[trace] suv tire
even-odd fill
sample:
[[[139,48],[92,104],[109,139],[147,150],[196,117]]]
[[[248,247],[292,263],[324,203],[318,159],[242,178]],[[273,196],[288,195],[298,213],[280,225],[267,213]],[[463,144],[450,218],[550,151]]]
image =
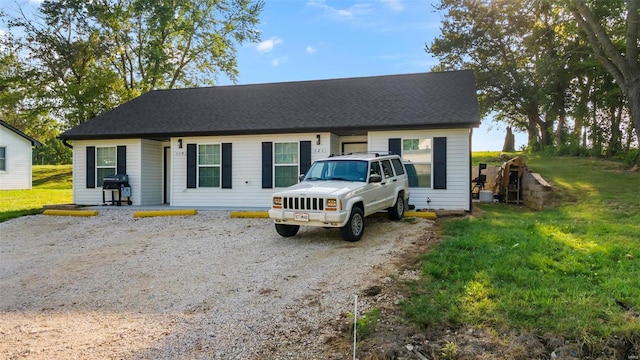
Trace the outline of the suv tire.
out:
[[[353,207],[350,215],[349,220],[345,226],[341,228],[341,233],[344,240],[352,242],[356,242],[360,240],[364,232],[365,225],[363,211],[358,207]]]
[[[400,220],[403,218],[405,210],[405,204],[404,200],[403,195],[404,194],[400,193],[394,205],[388,209],[388,215],[389,219],[394,220]]]
[[[279,224],[275,224],[276,230],[278,234],[284,237],[291,237],[297,234],[298,231],[300,227],[299,225],[291,225]]]

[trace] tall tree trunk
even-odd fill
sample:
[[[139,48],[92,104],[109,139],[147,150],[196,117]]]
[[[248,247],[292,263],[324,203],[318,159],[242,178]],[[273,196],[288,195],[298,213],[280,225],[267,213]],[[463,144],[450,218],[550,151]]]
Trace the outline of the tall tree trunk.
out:
[[[552,113],[557,115],[558,120],[553,139],[553,143],[555,146],[559,146],[563,143],[565,138],[566,116],[566,103],[565,98],[567,86],[558,78],[555,88],[554,100],[552,105],[553,109]],[[550,114],[548,113],[547,118],[552,122],[554,117],[549,116]]]
[[[588,115],[589,112],[588,107],[593,79],[592,77],[587,77],[585,84],[580,79],[580,95],[574,117],[573,139],[577,142],[577,144],[585,148],[587,147],[585,127],[586,129],[585,119]]]
[[[636,136],[638,143],[640,143],[640,79],[636,77],[635,81],[633,81],[628,85],[623,87],[624,92],[626,97],[628,101],[628,105],[630,112],[631,119],[633,123],[633,127],[635,128]]]
[[[567,0],[570,9],[579,26],[584,32],[596,58],[607,70],[619,85],[627,100],[633,125],[636,131],[636,135],[640,142],[640,47],[639,43],[640,37],[640,0],[626,0],[626,19],[625,50],[621,51],[603,25],[601,21],[584,0]]]
[[[504,143],[503,145],[502,152],[515,152],[515,137],[510,126],[506,128],[506,133]]]
[[[618,154],[622,148],[621,143],[621,134],[620,125],[624,106],[622,102],[616,107],[612,106],[610,110],[611,123],[610,132],[610,137],[608,143],[606,154],[606,158],[610,158]]]
[[[558,119],[557,127],[554,134],[554,144],[555,146],[559,146],[563,144],[565,130],[566,122],[566,116],[565,111],[563,108]]]
[[[531,150],[535,151],[539,151],[540,149],[540,145],[537,126],[534,124],[529,123],[527,126],[528,142],[528,146]]]

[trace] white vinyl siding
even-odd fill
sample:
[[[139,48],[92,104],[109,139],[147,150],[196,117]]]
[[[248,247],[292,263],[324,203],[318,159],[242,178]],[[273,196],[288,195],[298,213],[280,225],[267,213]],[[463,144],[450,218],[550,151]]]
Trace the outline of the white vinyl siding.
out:
[[[32,147],[30,141],[3,126],[0,125],[0,148],[4,148],[4,168],[0,167],[0,190],[20,190],[32,188]]]
[[[373,132],[369,132],[369,143],[370,151],[388,151],[388,142],[390,138],[413,139],[432,139],[438,137],[447,137],[447,162],[446,167],[447,189],[440,189],[411,188],[409,203],[419,209],[426,209],[461,210],[470,211],[471,174],[470,173],[470,129],[450,129]],[[427,199],[431,200],[428,204]]]
[[[102,205],[102,190],[101,186],[94,188],[86,188],[86,146],[109,147],[126,146],[126,166],[132,193],[131,200],[134,205],[158,205],[162,203],[162,143],[157,141],[134,139],[120,139],[116,140],[79,140],[73,141],[73,200],[75,204],[84,205]]]
[[[187,188],[186,179],[187,164],[186,145],[181,149],[178,148],[177,138],[171,140],[172,156],[171,206],[216,207],[236,209],[266,209],[270,207],[271,194],[278,189],[262,189],[262,142],[271,142],[275,143],[308,141],[312,142],[311,148],[312,161],[328,157],[330,147],[330,134],[321,132],[321,144],[317,145],[316,133],[296,134],[255,135],[237,136],[203,137],[182,138],[183,144],[226,143],[232,143],[232,188],[228,189],[220,188]]]
[[[271,195],[278,188],[262,189],[262,142],[298,144],[302,141],[311,141],[311,161],[327,157],[341,147],[342,138],[331,133],[321,133],[321,144],[317,144],[317,133],[252,135],[172,138],[170,144],[170,205],[178,207],[217,207],[227,209],[266,209],[270,207]],[[86,146],[127,146],[127,170],[132,191],[133,205],[157,205],[163,202],[163,146],[169,145],[158,141],[135,139],[118,140],[74,141],[74,200],[75,204],[94,205],[102,203],[102,188],[86,189]],[[441,190],[411,188],[409,202],[419,208],[427,208],[426,198],[430,199],[430,209],[469,210],[470,198],[470,156],[469,129],[444,130],[436,130],[371,132],[366,138],[370,151],[387,152],[389,138],[412,138],[429,139],[447,137],[447,189]],[[213,187],[209,188],[187,188],[187,144],[219,144],[232,143],[232,188]],[[183,143],[182,149],[177,145],[180,138]]]

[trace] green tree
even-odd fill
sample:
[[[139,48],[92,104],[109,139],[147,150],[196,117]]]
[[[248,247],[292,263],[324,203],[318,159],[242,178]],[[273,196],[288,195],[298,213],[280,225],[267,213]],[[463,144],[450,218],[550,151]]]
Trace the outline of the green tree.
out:
[[[531,1],[498,1],[482,2],[467,0],[442,0],[437,8],[444,13],[441,35],[428,45],[426,50],[439,58],[445,68],[470,68],[475,70],[479,91],[480,104],[483,115],[493,115],[496,119],[528,133],[530,146],[539,149],[562,141],[567,117],[566,112],[572,78],[566,67],[568,55],[575,51],[576,44],[563,27],[562,13],[552,3],[543,0]]]
[[[62,121],[66,127],[72,127],[117,105],[123,100],[118,86],[116,73],[102,60],[110,54],[104,40],[88,26],[87,12],[70,6],[68,2],[52,2],[48,1],[43,3],[39,9],[39,22],[23,16],[9,20],[10,27],[23,29],[24,33],[16,45],[25,54],[22,60],[25,65],[30,67],[34,73],[31,96],[33,102],[38,108],[43,109]]]
[[[72,164],[72,153],[71,149],[65,146],[59,139],[52,137],[43,142],[41,147],[36,148],[33,150],[32,157],[33,164],[43,164],[51,165]]]
[[[143,92],[157,88],[170,88],[205,84],[213,86],[220,71],[233,80],[237,78],[236,44],[247,42],[255,42],[259,40],[259,32],[255,27],[258,23],[258,17],[264,6],[263,1],[239,0],[191,0],[187,1],[165,0],[152,1],[142,0],[122,0],[117,2],[106,0],[85,4],[91,17],[96,23],[95,29],[110,42],[110,62],[120,78],[123,86],[134,95],[138,92]]]
[[[638,142],[640,142],[640,23],[640,0],[589,1],[579,0],[567,0],[566,2],[573,16],[592,49],[594,56],[607,70],[626,98],[632,123]]]
[[[48,113],[31,101],[30,95],[33,90],[34,73],[26,70],[19,61],[17,55],[6,46],[2,46],[2,53],[0,57],[0,119],[17,128],[40,141],[44,145],[34,150],[33,157],[36,163],[59,164],[71,162],[70,150],[62,145],[56,138],[60,133],[60,123],[51,118]]]
[[[259,41],[258,17],[264,6],[263,0],[97,0],[88,2],[80,0],[46,0],[39,7],[35,16],[23,12],[16,16],[2,16],[12,31],[16,30],[13,45],[20,55],[19,62],[36,74],[37,86],[32,87],[30,102],[40,109],[46,109],[68,129],[149,90],[202,85],[213,85],[218,74],[223,73],[235,80],[237,76],[236,46],[245,42]]]
[[[633,107],[640,107],[640,73],[636,72],[638,68],[638,0],[629,1],[617,0],[604,2],[593,0],[548,0],[520,1],[496,0],[483,2],[471,0],[441,0],[438,9],[444,13],[441,35],[427,46],[427,50],[441,59],[437,69],[453,69],[463,67],[475,70],[482,113],[517,129],[528,131],[530,149],[537,150],[552,146],[561,153],[583,153],[588,146],[592,155],[612,157],[628,152],[634,143],[633,126],[629,116],[636,122]],[[595,24],[591,26],[592,36],[585,30],[590,21]],[[582,20],[575,21],[578,14],[586,14]],[[626,90],[618,85],[627,80]],[[594,47],[596,41],[601,47]]]

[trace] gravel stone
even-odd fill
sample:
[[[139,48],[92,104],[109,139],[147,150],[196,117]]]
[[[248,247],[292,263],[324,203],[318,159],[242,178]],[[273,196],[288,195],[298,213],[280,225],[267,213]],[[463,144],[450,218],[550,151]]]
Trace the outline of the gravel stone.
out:
[[[392,222],[383,217],[368,217],[364,238],[356,244],[342,241],[339,229],[302,228],[296,237],[283,238],[278,235],[269,219],[232,219],[228,211],[200,211],[196,216],[171,216],[134,219],[131,209],[101,209],[97,217],[33,215],[0,223],[0,358],[23,359],[81,358],[88,359],[325,359],[330,351],[326,343],[340,332],[335,319],[346,319],[353,310],[354,295],[383,284],[396,274],[399,256],[415,247],[431,230],[433,221],[420,219],[410,222]],[[371,309],[370,298],[359,296],[359,312]]]

